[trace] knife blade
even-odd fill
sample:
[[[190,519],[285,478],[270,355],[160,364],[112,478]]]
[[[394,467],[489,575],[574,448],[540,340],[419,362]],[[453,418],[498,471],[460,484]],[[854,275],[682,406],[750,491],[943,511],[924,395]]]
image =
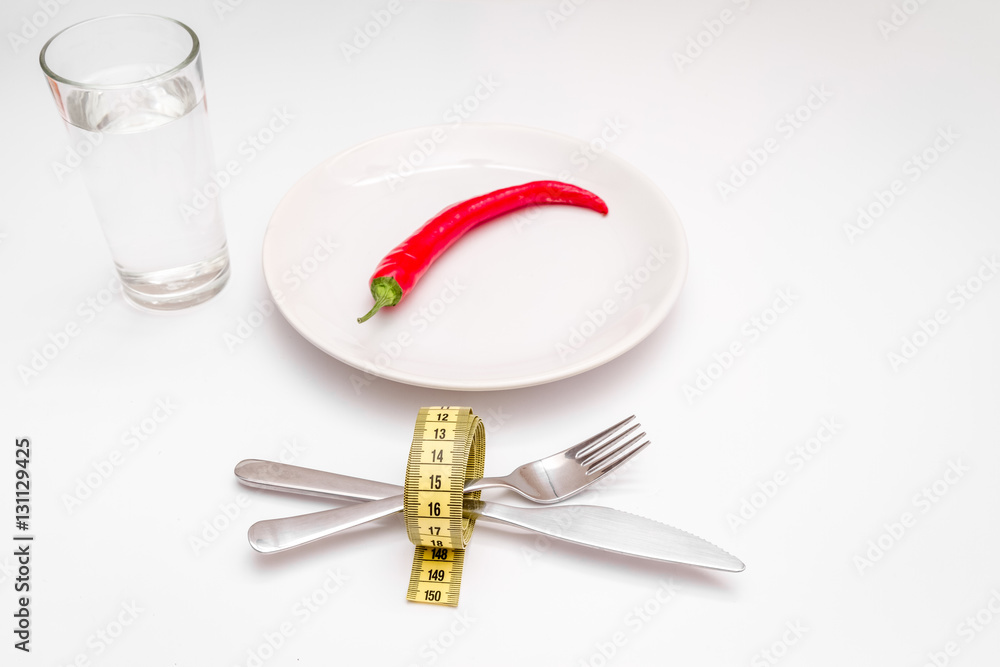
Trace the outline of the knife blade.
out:
[[[467,498],[463,508],[466,515],[512,525],[543,534],[556,539],[616,553],[654,560],[692,565],[735,572],[745,569],[743,562],[704,539],[657,521],[611,508],[588,505],[564,505],[556,507],[523,508]],[[239,462],[234,471],[240,482],[252,487],[324,497],[368,500],[353,513],[351,507],[328,510],[292,517],[260,521],[251,526],[248,535],[252,548],[264,553],[282,551],[323,538],[358,524],[362,516],[370,520],[374,511],[383,516],[399,511],[402,487],[353,477],[274,462],[252,459]]]

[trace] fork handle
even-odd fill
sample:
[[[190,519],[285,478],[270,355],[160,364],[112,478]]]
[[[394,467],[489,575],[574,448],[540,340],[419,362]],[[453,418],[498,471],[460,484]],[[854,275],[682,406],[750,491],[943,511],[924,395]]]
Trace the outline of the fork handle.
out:
[[[357,500],[376,500],[403,493],[403,486],[372,481],[340,474],[264,460],[246,459],[237,464],[234,471],[240,482],[251,487],[327,498]],[[485,489],[510,486],[503,478],[485,477],[480,479],[468,481],[465,486],[466,493]]]
[[[234,471],[240,482],[251,487],[329,498],[357,500],[376,500],[401,494],[403,490],[402,486],[372,481],[340,474],[307,468],[276,462],[253,459],[246,459],[237,464]]]
[[[490,488],[496,488],[500,487],[509,488],[516,491],[504,478],[494,477],[484,477],[476,480],[468,480],[464,486],[464,493],[468,493],[482,490]]]

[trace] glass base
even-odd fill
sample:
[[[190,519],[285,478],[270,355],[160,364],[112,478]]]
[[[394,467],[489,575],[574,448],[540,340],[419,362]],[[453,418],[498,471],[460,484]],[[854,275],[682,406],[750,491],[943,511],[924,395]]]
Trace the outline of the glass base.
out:
[[[156,310],[179,310],[206,301],[216,295],[225,285],[229,277],[229,258],[227,248],[223,247],[221,251],[213,257],[197,263],[176,268],[143,273],[133,272],[117,269],[123,286],[123,295],[131,302],[141,307]]]

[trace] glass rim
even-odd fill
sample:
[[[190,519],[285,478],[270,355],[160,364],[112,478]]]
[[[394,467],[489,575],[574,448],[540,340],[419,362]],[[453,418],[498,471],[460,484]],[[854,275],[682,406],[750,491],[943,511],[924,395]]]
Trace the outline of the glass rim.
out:
[[[59,31],[48,40],[42,48],[39,55],[40,66],[47,77],[53,80],[82,89],[99,90],[125,89],[154,81],[171,77],[187,67],[198,58],[200,51],[200,41],[196,33],[188,26],[179,20],[155,14],[129,13],[122,13],[96,17],[78,22]],[[188,33],[192,40],[191,49],[185,58],[178,64],[165,71],[150,77],[129,82],[113,84],[92,84],[76,81],[55,73],[48,65],[46,61],[46,54],[50,46],[58,38],[67,32],[88,24],[117,18],[133,18],[156,19],[175,24]]]

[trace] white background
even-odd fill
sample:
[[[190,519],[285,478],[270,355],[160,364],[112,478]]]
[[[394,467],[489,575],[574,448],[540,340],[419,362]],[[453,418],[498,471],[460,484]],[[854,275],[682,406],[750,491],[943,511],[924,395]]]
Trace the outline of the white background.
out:
[[[1000,557],[997,410],[1000,279],[982,281],[1000,251],[996,198],[1000,6],[990,0],[802,2],[767,0],[740,2],[401,1],[389,25],[349,59],[344,50],[386,2],[71,2],[65,5],[17,0],[2,9],[2,213],[0,217],[2,476],[0,632],[4,664],[239,665],[309,665],[371,661],[389,665],[542,663],[735,665],[992,664],[1000,652]],[[677,207],[689,238],[691,262],[687,285],[667,321],[633,351],[585,375],[529,389],[471,394],[421,389],[378,380],[356,392],[348,368],[307,343],[275,313],[236,347],[225,342],[268,296],[259,264],[263,233],[278,200],[306,171],[333,154],[388,132],[435,123],[474,92],[481,76],[500,83],[469,120],[514,123],[594,140],[610,120],[626,127],[608,149],[643,170]],[[78,20],[120,11],[161,12],[187,23],[202,37],[215,153],[223,164],[279,110],[294,118],[222,193],[234,276],[218,298],[183,313],[149,314],[110,298],[111,264],[79,173],[58,177],[53,164],[66,160],[67,138],[36,61],[46,38]],[[529,533],[481,525],[469,550],[459,610],[406,603],[404,594],[412,549],[398,520],[388,520],[285,554],[265,558],[248,548],[244,531],[255,520],[329,507],[326,501],[242,489],[230,471],[242,458],[293,458],[297,464],[398,483],[417,407],[442,403],[472,405],[489,425],[488,473],[499,474],[583,437],[625,414],[636,413],[655,443],[606,487],[581,497],[683,527],[724,547],[747,562],[741,575],[675,567],[538,541]],[[32,442],[32,654],[13,650],[13,442],[23,436]],[[770,137],[778,149],[728,197],[718,188]],[[844,230],[898,178],[903,191],[860,236]],[[72,323],[81,331],[35,376],[18,371]],[[794,305],[753,341],[743,327],[764,314],[781,290],[794,295]],[[87,498],[67,508],[66,499],[117,449],[123,459]],[[825,419],[838,427],[807,462],[794,453],[816,435]],[[724,372],[711,366],[736,341],[745,347]],[[926,151],[935,161],[914,180],[912,159]],[[144,440],[130,450],[122,435],[145,424]],[[931,337],[919,335],[937,310],[946,318]],[[781,119],[798,111],[805,120],[790,134]],[[717,377],[693,396],[700,371]],[[905,338],[921,345],[901,363]],[[959,285],[978,290],[971,300],[957,298]],[[306,615],[300,600],[323,600]]]

